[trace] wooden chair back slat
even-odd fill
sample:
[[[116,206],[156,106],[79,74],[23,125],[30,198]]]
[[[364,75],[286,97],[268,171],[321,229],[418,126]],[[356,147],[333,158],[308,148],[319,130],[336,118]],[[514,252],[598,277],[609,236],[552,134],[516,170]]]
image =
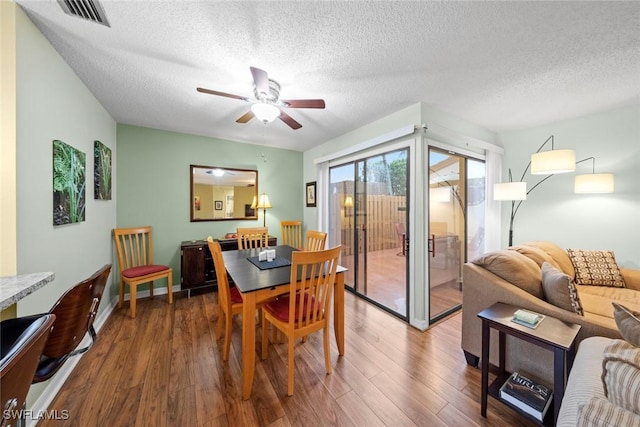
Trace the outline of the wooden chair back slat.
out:
[[[268,227],[254,227],[252,228],[237,228],[237,235],[238,249],[246,249],[266,247],[268,246]]]
[[[340,251],[340,246],[332,249],[317,251],[308,251],[293,252],[292,256],[290,296],[290,313],[297,313],[297,316],[289,316],[290,330],[306,327],[324,321],[329,312]]]
[[[304,248],[305,251],[317,251],[324,250],[326,243],[327,233],[322,232],[313,230],[307,230]]]
[[[114,229],[114,234],[119,265],[121,270],[125,270],[134,267],[153,264],[153,255],[152,230],[150,226],[144,227]]]
[[[282,244],[294,247],[299,249],[303,247],[302,232],[302,221],[294,220],[282,220],[281,223],[281,236]]]
[[[224,306],[227,310],[231,310],[230,288],[226,269],[222,253],[220,244],[209,237],[207,240],[208,246],[212,256],[216,273],[218,288],[218,292],[219,304]]]

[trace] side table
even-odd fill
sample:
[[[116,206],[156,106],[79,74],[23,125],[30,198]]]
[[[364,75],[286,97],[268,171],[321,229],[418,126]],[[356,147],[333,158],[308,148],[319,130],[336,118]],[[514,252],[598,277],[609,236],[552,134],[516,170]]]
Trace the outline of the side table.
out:
[[[519,325],[511,321],[515,312],[519,307],[502,303],[496,303],[477,314],[482,320],[482,345],[481,366],[482,372],[481,395],[481,415],[486,418],[488,394],[521,413],[518,408],[500,398],[499,390],[510,374],[505,371],[505,347],[507,334],[539,346],[553,352],[554,356],[553,403],[552,417],[549,417],[549,410],[543,424],[548,425],[555,425],[566,385],[566,380],[575,356],[575,340],[581,326],[565,322],[545,315],[545,319],[534,329]],[[499,334],[499,362],[497,378],[489,385],[490,328],[497,330]],[[533,420],[537,420],[522,412],[526,416]]]

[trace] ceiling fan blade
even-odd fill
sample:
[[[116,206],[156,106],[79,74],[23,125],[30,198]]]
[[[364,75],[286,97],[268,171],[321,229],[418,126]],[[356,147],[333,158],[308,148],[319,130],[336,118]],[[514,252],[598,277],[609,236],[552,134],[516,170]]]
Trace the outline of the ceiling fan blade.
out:
[[[281,113],[279,117],[282,121],[295,130],[300,128],[303,126],[295,120],[290,116],[288,114],[281,110]]]
[[[253,111],[250,110],[242,116],[235,121],[238,123],[246,123],[254,117],[254,115]]]
[[[281,100],[280,102],[284,104],[285,107],[294,108],[312,108],[325,109],[325,101],[322,99],[297,99],[295,100]]]
[[[254,81],[258,94],[263,93],[268,96],[270,92],[269,89],[269,85],[268,76],[267,72],[258,68],[254,67],[250,67],[250,68]]]
[[[199,92],[214,95],[237,99],[244,101],[249,102],[249,99],[246,98],[241,96],[222,92],[212,90],[198,87],[197,90]]]

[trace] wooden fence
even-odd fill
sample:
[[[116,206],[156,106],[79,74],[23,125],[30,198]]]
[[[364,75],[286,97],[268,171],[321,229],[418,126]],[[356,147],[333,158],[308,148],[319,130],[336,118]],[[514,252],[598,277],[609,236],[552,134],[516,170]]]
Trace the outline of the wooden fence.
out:
[[[343,207],[343,197],[340,193],[332,195],[332,210],[330,214],[331,222],[334,228],[340,223],[340,241],[344,247],[343,255],[353,254],[354,246],[354,229],[358,230],[359,248],[362,252],[366,230],[367,252],[389,249],[401,248],[402,236],[397,233],[396,224],[406,225],[406,196],[369,195],[366,199],[366,208],[362,210],[362,206],[348,207]]]

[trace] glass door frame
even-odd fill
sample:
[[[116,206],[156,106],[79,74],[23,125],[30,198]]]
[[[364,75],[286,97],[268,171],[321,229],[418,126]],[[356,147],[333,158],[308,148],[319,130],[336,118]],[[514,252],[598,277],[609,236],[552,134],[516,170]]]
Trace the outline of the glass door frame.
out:
[[[421,138],[413,135],[410,137],[377,146],[368,150],[364,150],[353,155],[330,162],[329,169],[350,163],[354,164],[354,202],[357,197],[355,193],[356,179],[357,172],[355,168],[358,161],[365,161],[370,158],[391,152],[406,149],[408,153],[407,171],[406,220],[406,229],[407,237],[410,242],[415,223],[415,212],[414,201],[416,196],[415,175],[417,159],[420,154],[416,152],[416,147]],[[350,286],[346,286],[345,289],[356,294],[371,303],[397,317],[411,323],[414,311],[415,279],[414,281],[415,258],[414,251],[410,250],[406,252],[406,273],[405,284],[406,288],[405,315],[403,316],[389,309],[383,305],[369,298],[364,294],[354,291],[355,283]],[[328,244],[332,246],[337,243],[330,240]],[[359,268],[356,262],[354,268],[357,273]],[[329,171],[328,180],[330,176]]]
[[[425,196],[426,206],[424,213],[424,241],[427,246],[430,240],[430,206],[431,201],[428,195],[429,183],[429,156],[431,147],[451,154],[465,158],[465,162],[469,159],[484,162],[486,172],[486,156],[477,152],[473,152],[457,146],[444,143],[425,137],[424,142],[423,162],[424,168],[424,183],[423,190],[427,195]],[[426,250],[424,268],[425,288],[426,320],[430,326],[435,323],[455,312],[461,310],[462,306],[462,300],[459,304],[452,308],[436,315],[435,317],[431,318],[431,293],[430,274],[431,262],[428,249]],[[464,234],[463,238],[464,246],[461,252],[463,256],[462,264],[467,261],[467,219],[465,216],[464,223]],[[464,182],[465,190],[468,186],[468,177],[466,173]],[[465,200],[465,211],[469,201]]]

